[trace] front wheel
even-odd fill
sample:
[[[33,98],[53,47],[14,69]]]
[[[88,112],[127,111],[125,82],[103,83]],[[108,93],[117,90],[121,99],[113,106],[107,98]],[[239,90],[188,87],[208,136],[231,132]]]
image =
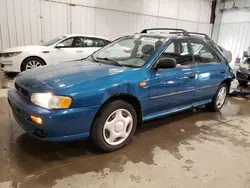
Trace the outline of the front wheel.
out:
[[[221,84],[212,100],[212,102],[207,105],[206,106],[209,111],[211,111],[215,112],[220,111],[224,104],[225,104],[226,98],[227,98],[228,88],[227,84],[223,83],[224,84]]]
[[[134,108],[128,103],[124,101],[118,100],[112,102],[105,106],[97,116],[94,122],[91,132],[91,137],[93,141],[97,147],[104,151],[111,152],[119,149],[127,145],[132,138],[135,132],[137,124],[137,116]]]
[[[46,65],[44,61],[42,59],[35,57],[30,57],[26,59],[25,59],[22,64],[21,67],[21,71],[23,71],[35,68]]]

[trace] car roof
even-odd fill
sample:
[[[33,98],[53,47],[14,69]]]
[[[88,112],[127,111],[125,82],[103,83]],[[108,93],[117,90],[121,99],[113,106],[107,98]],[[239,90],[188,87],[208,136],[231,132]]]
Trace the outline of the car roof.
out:
[[[207,34],[203,33],[195,32],[189,32],[184,29],[176,28],[150,28],[142,30],[140,34],[142,34],[146,36],[154,36],[168,38],[174,39],[175,38],[179,39],[180,38],[195,38],[201,40],[210,41],[208,42],[212,41]]]
[[[93,35],[79,34],[68,34],[63,36],[70,37],[78,37],[76,36],[80,37],[84,37],[97,38],[106,40],[110,41],[110,40],[104,37],[100,36]]]
[[[187,36],[180,35],[178,34],[162,33],[139,33],[137,34],[138,33],[131,35],[127,35],[130,36],[136,36],[151,37],[160,37],[164,38],[175,39],[194,38],[202,40],[205,40],[210,41],[205,38],[205,37],[193,35]]]

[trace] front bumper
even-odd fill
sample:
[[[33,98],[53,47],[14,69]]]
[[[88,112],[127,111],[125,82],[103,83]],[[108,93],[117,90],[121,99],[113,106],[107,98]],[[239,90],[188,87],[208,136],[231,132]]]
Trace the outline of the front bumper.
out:
[[[16,89],[13,88],[8,91],[8,100],[10,105],[12,109],[13,115],[15,119],[22,128],[27,131],[28,134],[41,140],[50,141],[67,141],[71,140],[84,139],[89,137],[89,134],[94,117],[96,113],[100,106],[78,108],[63,110],[48,110],[35,105],[22,96]],[[31,115],[37,116],[43,119],[43,124],[39,125],[32,122],[29,117]]]
[[[0,57],[0,69],[4,71],[5,72],[20,72],[20,64],[21,64],[19,56],[14,56],[16,57],[10,57],[6,58],[4,57]]]
[[[238,69],[240,70],[237,70],[236,74],[236,78],[237,80],[246,81],[250,81],[250,71],[242,69]]]

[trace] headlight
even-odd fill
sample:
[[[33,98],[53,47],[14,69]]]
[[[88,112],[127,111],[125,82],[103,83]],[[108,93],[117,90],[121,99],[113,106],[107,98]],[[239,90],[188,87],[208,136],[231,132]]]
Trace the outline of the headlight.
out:
[[[7,57],[5,58],[10,57],[16,56],[22,53],[23,52],[11,52],[9,53],[2,53],[2,55],[0,56]]]
[[[31,102],[39,106],[49,109],[67,109],[71,105],[72,99],[71,97],[62,96],[58,96],[54,95],[51,93],[35,93],[31,95]]]

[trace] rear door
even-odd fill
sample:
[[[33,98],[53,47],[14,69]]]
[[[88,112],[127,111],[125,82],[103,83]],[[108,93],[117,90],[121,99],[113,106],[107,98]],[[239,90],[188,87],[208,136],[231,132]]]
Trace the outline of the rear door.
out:
[[[107,41],[102,39],[91,37],[84,37],[83,39],[84,45],[83,43],[84,47],[84,51],[82,59],[83,58],[84,58],[92,54],[93,53],[106,45],[107,45]]]
[[[187,39],[179,39],[173,41],[167,48],[160,58],[173,58],[176,60],[177,64],[176,68],[166,69],[157,69],[159,70],[152,69],[151,72],[150,86],[149,103],[148,114],[158,113],[162,111],[176,111],[174,110],[189,108],[193,102],[194,98],[195,88],[195,74],[193,68],[193,60],[190,48]]]
[[[197,103],[201,102],[206,102],[207,100],[211,100],[215,94],[219,86],[223,81],[225,78],[226,71],[227,69],[227,65],[222,61],[220,59],[215,52],[204,40],[196,38],[191,38],[191,44],[194,54],[194,60],[196,65],[195,65],[194,69],[196,76],[196,83],[195,102]]]

